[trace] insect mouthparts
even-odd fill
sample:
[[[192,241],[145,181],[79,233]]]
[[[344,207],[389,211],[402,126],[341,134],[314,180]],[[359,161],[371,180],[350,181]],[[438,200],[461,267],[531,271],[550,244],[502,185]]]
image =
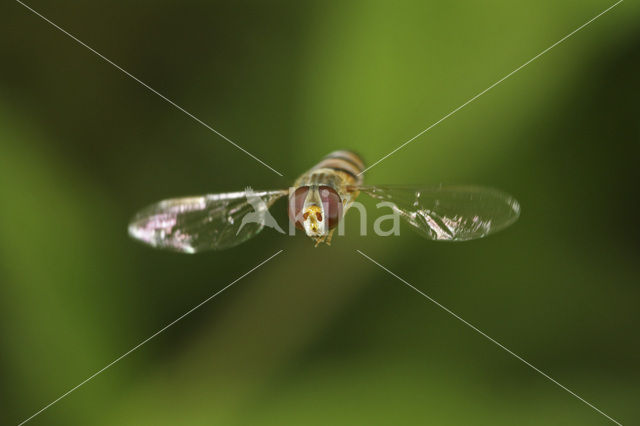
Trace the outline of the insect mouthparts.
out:
[[[324,233],[324,228],[322,220],[322,207],[315,205],[311,205],[306,208],[303,215],[304,223],[304,227],[307,235],[312,236],[316,236],[320,235]]]

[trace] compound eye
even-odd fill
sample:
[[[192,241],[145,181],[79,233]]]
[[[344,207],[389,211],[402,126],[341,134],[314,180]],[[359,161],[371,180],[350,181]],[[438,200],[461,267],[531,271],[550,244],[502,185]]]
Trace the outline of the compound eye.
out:
[[[323,206],[325,217],[325,219],[329,229],[331,229],[338,225],[342,214],[343,207],[341,198],[335,190],[328,186],[319,186],[319,193]],[[321,220],[321,214],[319,220]]]
[[[297,228],[303,230],[304,228],[303,223],[307,216],[303,217],[304,212],[303,211],[304,203],[306,199],[309,189],[308,185],[303,187],[299,187],[289,198],[288,213],[290,221],[294,223]]]

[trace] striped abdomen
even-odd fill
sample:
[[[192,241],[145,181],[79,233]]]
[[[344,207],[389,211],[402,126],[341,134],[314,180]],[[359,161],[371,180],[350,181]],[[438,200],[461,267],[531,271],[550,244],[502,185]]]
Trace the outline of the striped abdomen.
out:
[[[361,185],[363,181],[363,175],[361,174],[365,168],[365,164],[359,155],[351,151],[345,150],[338,151],[335,151],[329,154],[309,171],[312,173],[316,170],[321,169],[329,169],[340,173],[349,184],[356,185]]]

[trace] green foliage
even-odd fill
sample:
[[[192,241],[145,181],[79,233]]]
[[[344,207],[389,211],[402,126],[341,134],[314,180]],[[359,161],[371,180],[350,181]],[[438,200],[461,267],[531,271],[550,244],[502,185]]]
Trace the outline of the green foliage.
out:
[[[636,224],[640,48],[637,5],[627,1],[371,170],[366,182],[391,184],[452,182],[492,185],[514,194],[522,204],[522,218],[513,228],[485,240],[456,245],[425,242],[405,228],[398,238],[347,236],[317,250],[305,237],[286,238],[270,230],[234,250],[190,256],[153,251],[126,238],[126,224],[136,209],[161,198],[211,192],[288,187],[296,176],[333,149],[357,149],[371,164],[607,7],[603,2],[394,2],[190,4],[167,2],[101,3],[33,7],[281,172],[282,179],[17,4],[10,10],[11,22],[0,44],[4,59],[0,77],[0,395],[0,424],[21,421],[283,247],[285,252],[36,418],[33,424],[264,424],[604,424],[604,418],[354,252],[359,248],[625,425],[640,420],[637,404],[638,314],[638,230]],[[275,218],[284,223],[284,202],[275,205]]]

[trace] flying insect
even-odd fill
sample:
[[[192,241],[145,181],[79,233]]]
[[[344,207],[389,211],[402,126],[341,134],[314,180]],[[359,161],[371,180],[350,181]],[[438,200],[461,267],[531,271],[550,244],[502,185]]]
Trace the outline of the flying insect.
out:
[[[365,164],[359,155],[351,151],[343,150],[330,153],[308,171],[300,176],[291,188],[267,191],[254,191],[248,188],[243,191],[163,200],[151,205],[138,212],[129,224],[129,234],[134,238],[153,247],[188,253],[224,249],[239,245],[257,235],[266,225],[283,232],[268,211],[278,199],[288,196],[288,219],[299,229],[303,230],[317,245],[331,242],[332,235],[357,197],[363,194],[376,200],[388,202],[394,212],[426,239],[441,241],[465,241],[484,237],[508,226],[517,220],[520,210],[518,202],[510,195],[495,189],[477,186],[363,186],[363,174]]]

